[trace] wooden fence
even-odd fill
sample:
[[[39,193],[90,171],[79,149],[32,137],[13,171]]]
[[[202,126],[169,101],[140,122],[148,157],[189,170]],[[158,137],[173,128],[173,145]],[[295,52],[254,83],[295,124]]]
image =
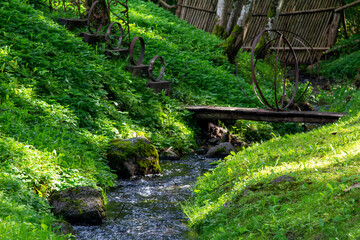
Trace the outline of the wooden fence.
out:
[[[191,24],[198,28],[211,33],[213,29],[216,22],[216,9],[218,0],[179,0],[177,4],[178,8],[176,12],[177,15],[180,19],[185,20],[190,24]],[[229,12],[231,11],[231,7],[228,11]]]
[[[337,33],[342,15],[342,11],[335,11],[341,8],[341,0],[288,0],[284,2],[280,12],[274,23],[273,28],[285,30],[298,34],[307,41],[313,48],[315,52],[315,56],[318,57],[325,51],[329,49],[335,42]],[[217,0],[179,0],[176,13],[179,18],[195,26],[208,32],[212,32],[216,21],[216,14]],[[249,20],[247,31],[244,37],[244,42],[242,49],[246,50],[250,49],[255,36],[265,29],[268,23],[268,13],[271,0],[253,0],[252,14]],[[291,40],[295,49],[299,62],[304,63],[309,63],[309,58],[306,49],[301,43],[292,40]],[[227,16],[229,18],[233,6],[232,2],[228,7]]]

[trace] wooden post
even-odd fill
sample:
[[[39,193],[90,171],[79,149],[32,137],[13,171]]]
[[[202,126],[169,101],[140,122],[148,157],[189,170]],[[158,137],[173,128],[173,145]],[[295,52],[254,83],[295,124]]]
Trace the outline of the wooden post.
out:
[[[349,37],[346,24],[346,18],[345,11],[342,11],[342,21],[345,34],[345,38],[348,39],[349,39]]]
[[[341,16],[341,12],[334,12],[333,17],[333,19],[330,25],[328,36],[328,41],[327,45],[328,47],[332,47],[335,43],[336,42],[337,32],[339,27]]]
[[[183,0],[178,0],[177,4],[177,8],[175,14],[177,17],[180,17],[182,5],[181,7],[182,3],[183,5]]]

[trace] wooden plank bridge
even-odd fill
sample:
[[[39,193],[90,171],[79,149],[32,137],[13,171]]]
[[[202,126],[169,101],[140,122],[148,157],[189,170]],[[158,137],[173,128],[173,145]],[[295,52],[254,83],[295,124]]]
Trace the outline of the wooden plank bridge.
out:
[[[280,122],[287,122],[310,123],[317,123],[322,124],[335,122],[347,114],[345,113],[322,112],[308,111],[273,111],[261,109],[253,108],[225,107],[199,106],[189,106],[185,108],[194,113],[194,118],[198,119],[207,120],[213,119],[220,120],[252,120],[257,121]]]

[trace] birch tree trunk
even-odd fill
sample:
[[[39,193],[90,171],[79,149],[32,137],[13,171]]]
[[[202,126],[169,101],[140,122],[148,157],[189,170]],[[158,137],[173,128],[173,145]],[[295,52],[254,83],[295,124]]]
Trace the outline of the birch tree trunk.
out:
[[[249,19],[250,19],[253,0],[238,0],[238,1],[234,3],[239,5],[237,11],[239,12],[233,14],[239,16],[237,19],[236,24],[232,31],[230,35],[226,40],[223,45],[224,50],[228,57],[228,59],[231,63],[235,63],[235,58],[242,45],[247,31],[248,23]]]
[[[273,29],[279,16],[282,7],[284,2],[284,0],[272,0],[267,15],[268,19],[267,26],[266,24],[265,29],[269,30]],[[268,32],[266,32],[261,36],[260,40],[255,49],[255,55],[259,58],[264,58],[263,54],[267,53],[266,48],[263,52],[262,50],[265,45],[267,41],[269,41],[271,37]]]
[[[219,0],[217,6],[217,21],[215,25],[212,33],[217,36],[222,37],[224,37],[226,34],[226,29],[227,21],[226,23],[227,17],[227,10],[229,7],[231,0]]]
[[[241,12],[241,9],[243,0],[235,0],[233,4],[233,7],[228,21],[226,29],[227,35],[228,36],[230,35],[236,24],[237,20],[238,19]]]

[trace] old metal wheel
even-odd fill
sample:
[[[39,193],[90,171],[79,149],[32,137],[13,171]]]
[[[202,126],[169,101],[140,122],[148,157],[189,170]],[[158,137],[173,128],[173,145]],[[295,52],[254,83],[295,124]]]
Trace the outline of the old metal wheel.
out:
[[[123,29],[120,23],[116,22],[112,22],[109,26],[105,35],[105,38],[109,47],[110,48],[114,50],[120,49],[124,33]],[[115,29],[115,32],[112,36],[112,34]]]
[[[88,16],[88,27],[89,31],[91,34],[95,34],[99,32],[105,25],[107,21],[108,10],[106,5],[101,1],[95,1],[92,5],[89,11]]]
[[[148,72],[150,79],[156,82],[160,81],[162,78],[164,74],[165,70],[165,63],[164,58],[158,55],[157,55],[151,60],[150,65],[148,71]],[[153,75],[153,71],[155,66],[155,64],[158,59],[159,59],[162,66],[160,70],[159,76],[155,79]]]

